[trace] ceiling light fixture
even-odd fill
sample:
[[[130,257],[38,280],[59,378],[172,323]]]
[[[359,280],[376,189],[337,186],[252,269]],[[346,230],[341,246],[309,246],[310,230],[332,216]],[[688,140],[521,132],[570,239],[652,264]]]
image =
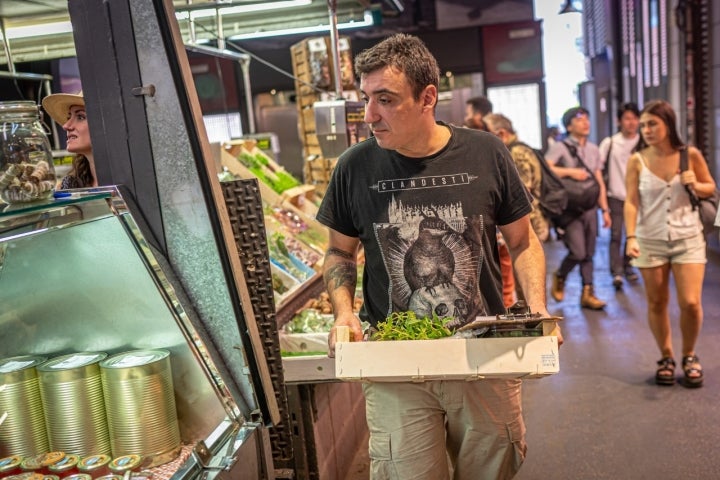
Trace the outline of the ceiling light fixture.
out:
[[[227,15],[247,13],[293,8],[310,5],[313,0],[280,0],[282,1],[255,3],[253,4],[230,6],[232,7],[212,8],[203,8],[194,10],[176,11],[176,18],[179,20],[186,20],[191,17],[195,19],[214,17],[217,15]]]
[[[321,24],[313,26],[282,29],[277,30],[261,31],[243,34],[238,34],[228,37],[228,40],[244,40],[271,37],[323,32],[329,31],[330,25]],[[363,21],[350,21],[337,24],[337,30],[343,30],[367,27],[376,25],[375,17],[370,10],[365,10]]]
[[[72,25],[68,20],[63,22],[57,22],[32,25],[9,27],[5,28],[5,35],[8,40],[23,38],[42,36],[71,33],[72,31]]]

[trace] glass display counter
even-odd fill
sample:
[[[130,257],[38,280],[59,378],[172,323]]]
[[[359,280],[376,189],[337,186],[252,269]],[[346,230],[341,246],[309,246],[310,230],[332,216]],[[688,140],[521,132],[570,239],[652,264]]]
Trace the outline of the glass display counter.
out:
[[[11,368],[2,364],[3,359],[28,356],[52,359],[84,352],[102,353],[98,368],[104,397],[90,399],[104,408],[107,415],[95,418],[96,423],[110,420],[109,436],[110,452],[74,451],[81,456],[105,453],[112,457],[131,454],[143,455],[155,478],[266,478],[262,456],[262,440],[258,425],[244,419],[213,362],[212,348],[188,319],[187,313],[120,195],[114,187],[92,191],[73,192],[66,197],[35,203],[0,207],[0,379],[8,388]],[[39,367],[38,383],[48,432],[57,418],[83,419],[84,412],[62,411],[87,400],[88,393],[73,375],[55,375],[56,380],[45,380]],[[151,436],[153,429],[161,429],[175,420],[179,429],[176,445],[152,443],[128,447],[128,439]],[[10,407],[18,390],[0,387],[0,416],[9,422],[23,422],[22,413]],[[48,452],[15,452],[16,441],[0,431],[0,457]],[[48,440],[47,451],[53,451],[69,444],[71,426]],[[161,413],[152,415],[155,400],[162,399]],[[163,357],[166,365],[155,368],[151,362]],[[81,379],[91,381],[89,372]],[[90,423],[85,430],[99,427]],[[127,366],[126,372],[116,370]]]

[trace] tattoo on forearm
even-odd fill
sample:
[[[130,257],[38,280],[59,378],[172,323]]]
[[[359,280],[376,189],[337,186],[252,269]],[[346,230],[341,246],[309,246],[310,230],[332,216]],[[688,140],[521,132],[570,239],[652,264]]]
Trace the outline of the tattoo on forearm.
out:
[[[339,263],[329,267],[324,273],[324,279],[329,292],[343,287],[351,289],[354,289],[357,279],[357,274],[356,265],[353,263]]]
[[[353,254],[343,250],[334,247],[330,247],[327,251],[326,254],[326,258],[330,256],[336,256],[340,257],[344,259],[351,259],[353,258]]]

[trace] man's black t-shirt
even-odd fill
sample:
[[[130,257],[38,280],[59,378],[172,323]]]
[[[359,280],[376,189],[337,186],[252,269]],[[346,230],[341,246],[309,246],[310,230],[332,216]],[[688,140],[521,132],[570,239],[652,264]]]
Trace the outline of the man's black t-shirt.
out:
[[[363,279],[364,305],[359,317],[375,325],[394,311],[414,311],[418,317],[437,315],[454,317],[451,328],[467,323],[479,315],[503,313],[503,308],[496,239],[496,226],[512,223],[531,211],[530,199],[507,150],[500,140],[485,132],[448,126],[452,133],[449,143],[439,152],[426,158],[409,158],[379,147],[374,137],[352,146],[339,159],[317,216],[321,223],[345,235],[359,238],[364,246],[366,262]]]

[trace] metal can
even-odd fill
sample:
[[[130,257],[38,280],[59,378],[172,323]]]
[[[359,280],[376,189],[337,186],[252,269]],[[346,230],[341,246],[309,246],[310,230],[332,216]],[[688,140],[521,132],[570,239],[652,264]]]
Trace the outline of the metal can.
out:
[[[23,471],[37,473],[44,475],[49,475],[49,466],[56,463],[65,457],[65,453],[57,451],[55,452],[50,452],[26,458],[21,462],[21,468]]]
[[[0,459],[0,478],[2,478],[17,474],[21,472],[21,465],[23,458],[19,455],[14,455]]]
[[[45,421],[36,367],[45,361],[47,357],[26,355],[0,359],[0,385],[3,385],[3,391],[0,397],[0,412],[6,413],[0,432],[0,456],[18,455],[25,457],[35,456],[49,450]]]
[[[65,477],[64,476],[62,480],[92,480],[92,476],[88,474],[84,473],[76,473],[78,474],[73,474]]]
[[[82,458],[77,465],[79,473],[85,473],[94,478],[110,474],[109,465],[111,458],[109,455],[102,454],[100,455],[93,455]]]
[[[110,471],[119,475],[123,475],[127,471],[139,471],[143,463],[143,459],[142,455],[132,454],[118,457],[112,460],[109,466]]]
[[[37,367],[38,380],[41,394],[49,444],[51,449],[72,452],[81,456],[97,454],[111,454],[111,450],[100,373],[99,362],[108,356],[101,352],[77,352],[53,358]]]
[[[80,456],[73,454],[67,454],[64,458],[53,464],[48,467],[48,472],[52,475],[56,475],[62,478],[77,473],[79,473],[77,469],[77,465],[80,460]]]
[[[176,409],[169,350],[137,350],[116,354],[100,362],[103,390],[113,454],[117,456],[142,453],[145,458],[146,468],[154,467],[171,461],[179,455],[181,448],[179,425]],[[154,392],[150,396],[145,392]]]

